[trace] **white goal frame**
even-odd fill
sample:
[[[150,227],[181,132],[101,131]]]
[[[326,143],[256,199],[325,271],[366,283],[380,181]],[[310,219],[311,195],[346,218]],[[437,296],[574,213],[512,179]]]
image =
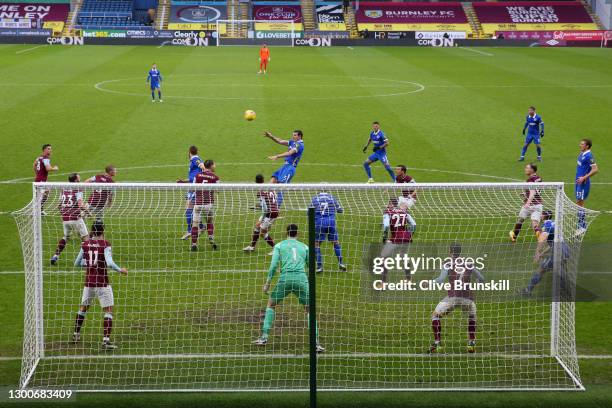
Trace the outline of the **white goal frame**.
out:
[[[104,188],[113,192],[134,190],[141,191],[165,191],[182,194],[195,190],[254,193],[262,189],[281,191],[285,193],[322,190],[331,191],[364,192],[380,190],[400,191],[407,188],[404,184],[366,184],[344,183],[314,184],[253,184],[237,183],[215,184],[137,183],[119,183],[111,184],[54,182],[50,183],[33,183],[33,200],[29,205],[13,214],[17,219],[23,250],[25,275],[24,332],[22,368],[19,386],[23,389],[31,387],[31,381],[41,361],[66,359],[79,360],[80,356],[45,356],[45,326],[43,290],[45,282],[45,262],[47,255],[43,253],[43,242],[41,200],[46,191],[58,192],[65,188],[89,190]],[[572,382],[573,386],[553,387],[539,386],[518,388],[522,391],[537,390],[557,391],[585,390],[580,378],[575,340],[575,304],[573,300],[563,302],[553,297],[551,301],[550,342],[549,357],[555,358]],[[533,187],[532,183],[420,183],[410,184],[410,188],[420,191],[457,190],[468,192],[482,190],[518,192]],[[539,188],[547,189],[554,198],[555,221],[557,225],[554,242],[560,243],[572,233],[566,234],[563,227],[567,214],[574,214],[578,208],[565,196],[563,183],[549,182],[538,184]],[[363,388],[332,388],[320,387],[320,391],[515,391],[513,387],[465,387],[387,388],[383,387]],[[248,354],[226,355],[218,354],[205,354],[167,355],[178,360],[193,358],[217,358],[221,355],[227,359],[262,358],[309,358],[303,355],[274,354],[270,355]],[[187,392],[202,391],[254,391],[260,388],[234,389],[190,389],[150,389],[77,389],[86,392],[104,392],[183,391]],[[520,353],[509,355],[489,353],[490,357],[528,360],[538,356]],[[381,354],[386,357],[432,358],[424,354]],[[106,359],[131,359],[133,355],[105,355],[84,357]],[[319,358],[343,358],[347,355],[330,351]],[[555,251],[554,268],[559,271],[561,260],[561,251]],[[309,388],[289,388],[273,389],[265,388],[264,391],[303,391]],[[553,291],[557,291],[560,284],[557,273],[553,273]],[[593,219],[597,212],[583,209]],[[559,343],[560,331],[564,333],[563,343]],[[147,354],[136,356],[147,359]]]
[[[223,37],[220,30],[220,24],[226,24],[226,32],[228,31],[230,25],[251,24],[253,25],[253,32],[256,36],[255,24],[290,24],[290,30],[288,30],[290,34],[290,45],[287,46],[293,47],[295,43],[295,22],[292,20],[258,20],[248,19],[242,20],[232,19],[216,20],[216,26],[217,46],[225,46],[221,41]],[[231,38],[238,40],[249,40],[248,34],[246,38]],[[257,45],[266,42],[265,38],[256,44]],[[238,45],[244,46],[248,46],[251,44],[246,43]],[[272,40],[280,40],[278,39],[269,38]],[[248,32],[248,26],[246,31]],[[257,40],[259,39],[255,38],[253,39]]]

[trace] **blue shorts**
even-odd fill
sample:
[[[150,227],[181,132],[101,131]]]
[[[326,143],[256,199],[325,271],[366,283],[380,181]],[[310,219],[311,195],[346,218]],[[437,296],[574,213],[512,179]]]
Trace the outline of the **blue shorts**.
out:
[[[161,88],[161,84],[159,83],[152,83],[151,82],[150,87],[152,91],[156,89],[160,89]]]
[[[525,144],[529,144],[533,142],[533,143],[537,145],[540,144],[540,135],[538,134],[527,134],[526,138],[525,139]]]
[[[291,179],[294,177],[296,169],[293,165],[289,164],[285,164],[280,168],[273,173],[272,177],[276,178],[277,182],[280,183],[290,183]]]
[[[330,241],[338,241],[338,235],[335,220],[327,218],[323,218],[315,221],[315,241],[320,242],[327,240]]]
[[[576,200],[586,200],[588,197],[590,190],[590,180],[588,180],[588,181],[582,184],[575,184],[575,196]]]
[[[383,149],[372,153],[368,158],[368,161],[372,162],[381,161],[384,165],[388,165],[389,163],[386,152],[387,151]]]

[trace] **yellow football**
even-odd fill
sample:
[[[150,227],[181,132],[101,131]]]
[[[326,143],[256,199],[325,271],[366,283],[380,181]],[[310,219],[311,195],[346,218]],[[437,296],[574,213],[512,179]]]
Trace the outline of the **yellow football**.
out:
[[[249,121],[253,121],[256,117],[256,115],[255,111],[251,110],[247,110],[246,112],[245,110],[244,116],[245,120]]]

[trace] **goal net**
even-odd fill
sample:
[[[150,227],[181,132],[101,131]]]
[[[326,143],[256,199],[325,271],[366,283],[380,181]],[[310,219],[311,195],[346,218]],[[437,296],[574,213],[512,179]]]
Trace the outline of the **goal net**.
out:
[[[292,20],[237,20],[217,20],[217,46],[240,45],[260,45],[264,44],[276,46],[294,46],[294,38],[300,38],[302,32],[301,27],[301,23],[296,23]]]
[[[515,230],[525,191],[534,184],[517,183],[431,184],[304,184],[284,185],[252,184],[36,183],[32,203],[15,213],[23,249],[25,276],[24,336],[21,387],[55,388],[96,391],[189,390],[306,390],[309,384],[308,318],[294,288],[275,291],[278,274],[271,283],[276,304],[273,320],[267,307],[269,296],[261,291],[268,275],[272,245],[286,239],[286,226],[298,224],[298,239],[308,244],[307,210],[321,192],[335,197],[315,200],[319,213],[335,209],[335,232],[328,218],[316,228],[321,252],[309,249],[322,270],[316,274],[316,314],[320,346],[326,348],[317,361],[317,383],[320,390],[583,390],[575,347],[574,297],[580,246],[585,230],[597,213],[576,207],[564,194],[562,183],[541,183],[515,243],[510,241],[509,232]],[[101,308],[110,304],[106,289],[85,290],[87,269],[75,264],[81,245],[81,218],[90,233],[102,223],[115,266],[128,269],[127,276],[108,268],[112,310]],[[193,224],[198,230],[187,235],[186,198],[214,193],[214,205],[195,208]],[[501,282],[497,288],[467,287],[470,293],[450,292],[440,284],[453,279],[482,283]],[[261,213],[261,196],[269,209],[280,203],[279,217],[261,222],[258,235],[253,232]],[[444,266],[449,275],[444,277],[437,259],[458,259],[458,246],[461,258],[477,260],[473,267]],[[546,222],[536,222],[545,238],[539,247],[531,221],[540,201]],[[265,347],[253,344],[267,324],[269,336]],[[92,204],[88,210],[74,211],[77,195]],[[88,243],[85,263],[95,262],[89,252],[99,244]],[[412,281],[418,288],[397,290]],[[410,257],[409,266],[392,262]],[[104,348],[105,336],[117,349]],[[64,246],[65,228],[71,234]],[[75,218],[66,224],[61,215]],[[84,302],[84,291],[94,297]],[[197,251],[190,250],[197,237]],[[53,266],[50,258],[60,254]]]

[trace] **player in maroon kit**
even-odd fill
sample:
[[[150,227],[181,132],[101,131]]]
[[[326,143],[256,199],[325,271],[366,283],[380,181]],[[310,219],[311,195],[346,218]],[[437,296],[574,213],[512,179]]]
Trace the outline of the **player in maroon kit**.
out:
[[[199,226],[204,216],[206,219],[206,226],[209,240],[213,249],[217,251],[218,247],[214,240],[214,226],[213,222],[214,192],[205,190],[195,190],[195,201],[193,209],[193,222],[191,232],[192,251],[198,251],[197,245],[199,234]],[[205,170],[196,175],[193,183],[198,184],[205,183],[209,184],[218,182],[219,178],[215,173],[216,166],[213,160],[206,160],[204,163]]]
[[[399,199],[391,198],[383,216],[383,242],[384,246],[381,252],[381,257],[388,258],[406,254],[408,250],[408,246],[412,241],[413,233],[416,227],[416,223],[412,216],[408,213],[409,199],[401,196]],[[381,277],[383,282],[387,281],[388,270],[385,270]],[[405,270],[406,279],[411,280],[410,270]]]
[[[95,216],[96,221],[102,221],[103,217],[104,209],[112,204],[112,192],[109,190],[97,189],[92,192],[88,199],[87,209]],[[87,183],[114,183],[113,177],[116,175],[116,169],[112,164],[105,167],[105,173],[96,175],[84,181]]]
[[[128,269],[118,267],[113,260],[112,255],[111,244],[104,239],[104,224],[96,221],[92,226],[92,237],[84,242],[74,263],[75,267],[86,267],[86,275],[81,304],[75,320],[73,340],[76,344],[80,339],[80,332],[86,316],[88,309],[97,297],[104,313],[103,324],[103,336],[102,349],[113,350],[117,348],[110,340],[112,328],[114,298],[112,288],[109,283],[107,271],[110,268],[126,276]]]
[[[52,146],[49,144],[44,144],[42,147],[42,152],[41,156],[37,157],[34,163],[33,167],[35,175],[34,182],[46,182],[48,178],[48,173],[59,170],[58,166],[52,166],[51,163]],[[44,205],[47,200],[48,196],[48,191],[44,192],[41,202],[41,209],[42,215],[47,215],[43,210]]]
[[[410,183],[414,184],[416,182],[414,178],[407,174],[407,169],[405,165],[398,165],[394,168],[394,172],[396,177],[396,183]],[[402,190],[402,196],[409,199],[409,208],[413,206],[416,199],[416,189],[410,189],[408,190]]]
[[[526,218],[530,217],[532,226],[535,232],[537,238],[541,231],[540,225],[543,209],[543,205],[542,198],[538,189],[534,188],[535,189],[526,189],[523,195],[524,204],[521,208],[517,221],[513,230],[508,233],[512,242],[516,242],[517,239],[522,227],[522,225]],[[537,183],[542,182],[542,178],[537,173],[538,168],[535,164],[530,163],[525,166],[525,173],[528,183]]]
[[[464,263],[464,258],[461,257],[461,246],[453,243],[450,247],[450,262],[446,262],[438,278],[434,279],[436,283],[441,284],[448,280],[452,288],[447,291],[447,296],[440,301],[432,314],[432,329],[434,336],[434,341],[429,349],[429,353],[435,353],[441,351],[441,318],[459,307],[468,314],[468,344],[467,349],[469,353],[475,353],[476,329],[476,306],[472,292],[469,288],[456,290],[455,287],[455,281],[459,281],[463,283],[470,283],[473,274],[479,282],[484,282],[484,278],[479,270],[470,265]]]
[[[60,198],[61,201],[58,206],[63,222],[63,236],[59,241],[55,253],[50,261],[51,265],[56,264],[70,237],[72,230],[76,230],[82,241],[86,240],[88,236],[87,228],[81,214],[86,211],[82,192],[77,189],[66,189],[62,191]],[[68,181],[72,183],[76,183],[80,182],[80,177],[78,173],[73,173],[68,177]]]
[[[256,206],[262,210],[262,214],[257,221],[253,230],[252,240],[249,246],[245,247],[242,251],[249,252],[253,252],[258,241],[261,235],[269,246],[274,247],[275,244],[272,238],[269,234],[269,231],[276,220],[279,216],[279,210],[277,196],[277,192],[270,190],[262,190],[257,193],[258,205]],[[258,174],[255,179],[256,183],[260,184],[264,183],[264,175]]]

